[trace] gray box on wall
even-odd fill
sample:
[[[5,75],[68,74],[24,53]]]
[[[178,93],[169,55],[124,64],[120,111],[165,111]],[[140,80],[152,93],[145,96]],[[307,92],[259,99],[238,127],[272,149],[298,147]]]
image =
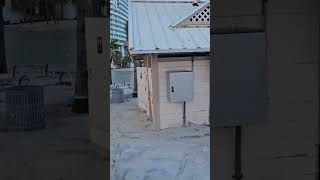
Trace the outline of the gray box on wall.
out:
[[[211,79],[210,91],[210,121],[214,127],[223,127],[245,125],[254,123],[258,123],[266,119],[266,96],[267,98],[266,81],[267,77],[266,70],[266,56],[265,33],[243,33],[239,34],[213,34],[213,59],[210,63],[211,69],[210,75]]]
[[[168,72],[168,98],[170,102],[185,102],[192,101],[193,97],[193,72],[191,71],[178,71],[176,72]]]

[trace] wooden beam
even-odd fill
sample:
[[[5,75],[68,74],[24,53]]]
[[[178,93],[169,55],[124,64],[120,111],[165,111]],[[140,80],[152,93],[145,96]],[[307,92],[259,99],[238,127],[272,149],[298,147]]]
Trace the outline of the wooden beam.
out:
[[[156,131],[160,130],[160,109],[159,92],[159,78],[158,57],[155,55],[151,55],[151,59],[152,77],[153,99],[154,113],[153,122],[154,130]]]

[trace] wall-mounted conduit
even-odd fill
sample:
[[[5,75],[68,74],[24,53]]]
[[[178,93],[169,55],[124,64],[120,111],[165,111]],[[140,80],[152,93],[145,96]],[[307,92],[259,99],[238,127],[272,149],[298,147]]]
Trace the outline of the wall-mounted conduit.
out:
[[[236,126],[235,128],[234,126],[235,133],[235,137],[234,135],[235,140],[234,163],[234,173],[232,176],[233,179],[237,180],[241,180],[243,179],[242,166],[242,127],[240,126]],[[265,32],[266,35],[267,33],[266,34],[267,27],[266,29],[267,23],[266,7],[268,0],[261,0],[262,2],[262,9],[261,13],[264,19],[263,20],[263,28],[261,31],[261,32]],[[249,33],[252,31],[248,31],[246,32],[239,32],[242,33]],[[320,145],[319,147],[319,155],[320,153]],[[266,43],[267,41],[267,34],[266,36]],[[235,33],[240,33],[238,32],[232,32]],[[231,32],[226,32],[229,33]],[[320,158],[319,161],[320,163]]]
[[[241,148],[242,144],[242,130],[241,126],[236,126],[235,129],[235,152],[234,170],[233,179],[237,180],[241,180],[243,177],[241,163],[242,165],[242,158],[241,154],[242,154]]]
[[[187,127],[186,114],[186,103],[184,100],[183,105],[183,127]],[[191,70],[193,73],[194,67],[194,58],[195,54],[192,55],[191,64]]]

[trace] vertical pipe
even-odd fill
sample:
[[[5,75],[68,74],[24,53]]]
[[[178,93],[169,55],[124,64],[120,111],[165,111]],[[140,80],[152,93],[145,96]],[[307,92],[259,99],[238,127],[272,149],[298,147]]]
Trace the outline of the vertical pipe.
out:
[[[192,61],[191,59],[192,63],[192,73],[194,69],[194,53],[192,56]]]
[[[186,103],[184,100],[183,105],[183,127],[186,127]]]
[[[6,56],[5,43],[5,39],[4,28],[5,24],[3,14],[3,9],[5,4],[4,4],[5,2],[0,0],[0,73],[8,73],[7,60]]]
[[[241,150],[242,142],[241,143],[242,137],[242,130],[241,126],[236,126],[235,129],[235,154],[234,171],[233,179],[237,180],[241,180],[243,177],[241,163],[242,165],[242,160],[241,156],[242,152]]]

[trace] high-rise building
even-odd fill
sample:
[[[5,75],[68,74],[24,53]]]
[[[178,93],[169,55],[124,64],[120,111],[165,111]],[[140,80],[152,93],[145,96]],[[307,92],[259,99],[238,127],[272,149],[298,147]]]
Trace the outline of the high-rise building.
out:
[[[120,46],[120,52],[121,52],[123,56],[125,51],[124,47],[127,41],[127,33],[128,13],[128,0],[110,0],[110,5],[111,3],[110,10],[110,40],[115,39],[118,41],[118,45]]]

